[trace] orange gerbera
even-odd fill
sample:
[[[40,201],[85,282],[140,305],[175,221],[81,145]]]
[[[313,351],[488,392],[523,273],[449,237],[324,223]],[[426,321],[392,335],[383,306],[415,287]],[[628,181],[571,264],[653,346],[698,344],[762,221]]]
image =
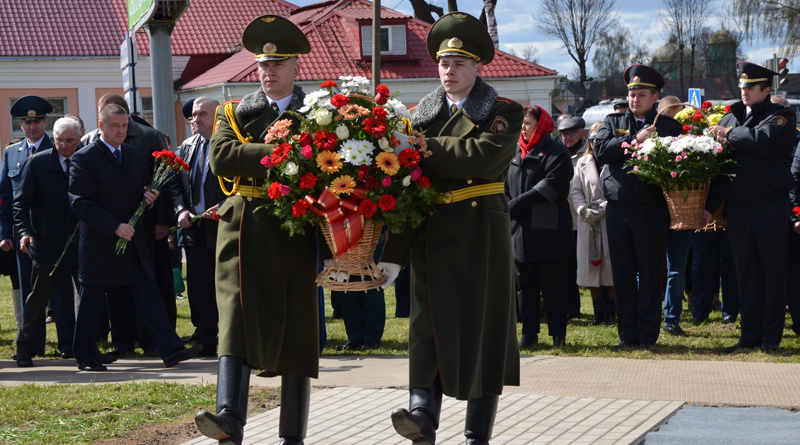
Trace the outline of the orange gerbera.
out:
[[[337,152],[327,151],[321,151],[318,155],[316,159],[317,165],[324,171],[331,173],[337,172],[343,165]]]
[[[337,195],[344,194],[348,194],[352,193],[357,185],[355,181],[351,176],[347,175],[343,175],[334,179],[331,184],[330,189],[331,192]]]
[[[392,152],[381,152],[375,159],[377,166],[385,173],[390,176],[394,176],[398,172],[400,168],[400,164],[396,155]]]

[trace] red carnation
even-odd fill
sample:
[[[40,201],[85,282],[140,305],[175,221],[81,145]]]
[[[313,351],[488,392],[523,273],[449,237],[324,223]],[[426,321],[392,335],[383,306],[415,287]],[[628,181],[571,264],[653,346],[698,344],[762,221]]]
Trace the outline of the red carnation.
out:
[[[709,109],[713,106],[711,102],[707,101],[704,101],[701,106],[703,111],[707,111]]]
[[[281,190],[281,184],[277,182],[274,182],[269,186],[268,190],[268,194],[269,198],[275,200],[279,199],[282,195]]]
[[[324,130],[318,130],[314,135],[314,142],[317,147],[321,150],[331,150],[335,148],[338,140],[337,135],[333,132],[328,132]]]
[[[360,203],[358,207],[358,211],[363,214],[367,218],[371,218],[375,213],[377,209],[377,204],[373,201],[369,199],[365,199]],[[383,200],[383,198],[380,199]],[[386,196],[388,195],[383,195]]]
[[[359,180],[363,180],[369,177],[369,166],[365,164],[361,164],[358,168],[358,178]]]
[[[683,128],[684,133],[687,134],[691,131],[691,127],[688,125],[684,125]]]
[[[724,112],[726,113],[730,113],[731,109],[731,106],[730,105],[726,105],[724,108]]]
[[[419,178],[418,183],[419,187],[422,188],[431,188],[432,184],[430,180],[425,176],[423,176]]]
[[[301,216],[306,214],[310,205],[304,200],[300,200],[295,203],[292,207],[292,213],[295,217],[299,218]]]
[[[794,207],[792,211],[794,212],[795,216],[796,216],[800,217],[800,207]]]
[[[271,157],[271,159],[274,165],[279,165],[286,160],[291,150],[292,146],[286,143],[281,143],[278,147],[274,148]]]
[[[321,84],[321,88],[328,88],[332,87],[334,88],[339,86],[335,82],[331,80],[327,80]]]
[[[702,114],[698,112],[696,112],[693,116],[692,118],[693,122],[698,122],[702,120],[704,118]]]
[[[341,94],[335,94],[331,100],[331,103],[334,107],[339,108],[344,106],[348,104],[349,102],[349,98]]]
[[[398,157],[399,161],[402,166],[407,167],[411,169],[415,167],[419,164],[421,158],[418,151],[410,148],[401,151]]]
[[[302,132],[304,133],[300,133],[298,143],[300,147],[310,146],[312,143],[312,138],[310,134],[308,133]]]
[[[317,183],[318,178],[312,173],[306,173],[301,179],[299,185],[301,189],[308,189],[314,187]]]
[[[219,221],[220,219],[216,210],[212,212],[212,217],[215,221]]]
[[[364,180],[360,179],[360,181],[364,184],[367,189],[373,190],[379,187],[380,183],[375,178],[371,177],[366,177]]]
[[[374,107],[372,111],[376,118],[380,120],[385,120],[387,116],[387,113],[385,109],[381,107]]]
[[[376,88],[376,92],[380,94],[383,94],[387,96],[390,94],[388,87],[385,85],[379,84]]]
[[[378,204],[381,210],[386,211],[390,211],[394,209],[396,205],[396,199],[392,195],[384,194],[380,198]]]
[[[372,117],[366,118],[363,123],[363,128],[366,133],[371,134],[376,138],[379,139],[384,137],[388,129],[386,123],[383,121],[379,121]]]
[[[591,264],[595,266],[599,266],[603,261],[602,259],[591,260]]]

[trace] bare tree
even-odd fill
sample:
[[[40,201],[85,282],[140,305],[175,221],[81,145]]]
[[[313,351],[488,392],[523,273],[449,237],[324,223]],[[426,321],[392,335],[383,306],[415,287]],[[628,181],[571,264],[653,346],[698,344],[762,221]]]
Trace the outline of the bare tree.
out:
[[[532,44],[526,44],[520,51],[515,47],[510,47],[509,53],[515,56],[523,59],[533,63],[538,63],[538,47]]]
[[[734,0],[733,4],[736,15],[741,21],[745,37],[750,41],[766,40],[778,44],[786,57],[792,57],[800,54],[800,0]]]
[[[695,60],[697,47],[705,32],[707,36],[706,24],[710,3],[706,0],[663,0],[663,21],[668,33],[673,34],[677,38],[679,63],[678,68],[681,90],[684,89],[685,68],[684,53],[687,46],[690,50],[689,71],[690,80],[688,86],[692,87],[695,75]]]
[[[581,83],[587,79],[587,62],[593,46],[598,43],[605,29],[611,28],[617,20],[616,8],[616,0],[542,0],[535,20],[531,20],[534,26],[550,37],[557,38],[577,65]]]
[[[596,46],[592,60],[595,76],[604,78],[608,95],[625,95],[627,87],[622,78],[622,74],[627,67],[634,64],[648,64],[650,57],[650,48],[651,40],[643,37],[640,31],[633,35],[626,29],[620,29],[610,34],[604,34]]]
[[[494,45],[495,49],[499,49],[499,39],[495,14],[495,10],[496,0],[483,0],[484,7],[479,20],[486,26]]]

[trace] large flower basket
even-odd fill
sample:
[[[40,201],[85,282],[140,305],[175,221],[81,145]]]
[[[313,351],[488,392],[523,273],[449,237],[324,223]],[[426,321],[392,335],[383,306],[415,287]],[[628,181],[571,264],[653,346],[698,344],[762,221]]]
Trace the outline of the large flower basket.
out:
[[[365,291],[378,288],[388,281],[386,276],[379,270],[373,260],[373,254],[380,239],[383,224],[376,224],[371,221],[365,221],[363,229],[363,234],[357,246],[351,247],[340,257],[336,259],[319,274],[316,280],[317,284],[327,289],[335,291]],[[321,223],[321,229],[327,244],[332,252],[337,252],[336,242],[333,238],[329,224]],[[349,275],[348,281],[340,282],[330,277],[335,277],[341,273]],[[360,276],[360,281],[352,279]]]
[[[704,209],[708,193],[708,184],[704,184],[697,189],[692,190],[672,191],[664,191],[664,195],[668,206],[671,221],[670,228],[674,230],[696,230],[705,227],[703,220]]]

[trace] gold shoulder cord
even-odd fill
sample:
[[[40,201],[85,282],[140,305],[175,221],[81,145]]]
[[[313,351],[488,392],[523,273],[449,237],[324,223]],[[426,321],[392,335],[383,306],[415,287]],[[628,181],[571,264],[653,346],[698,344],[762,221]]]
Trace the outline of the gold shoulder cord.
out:
[[[235,117],[232,102],[224,104],[225,118],[241,143],[247,143],[252,141],[252,138],[243,136],[238,127]],[[237,176],[232,179],[220,176],[218,176],[219,183],[223,193],[227,196],[232,196],[238,193],[241,177]],[[230,191],[226,190],[225,182],[233,183],[233,187]],[[214,122],[217,122],[218,116],[218,108],[215,112],[215,117]]]

